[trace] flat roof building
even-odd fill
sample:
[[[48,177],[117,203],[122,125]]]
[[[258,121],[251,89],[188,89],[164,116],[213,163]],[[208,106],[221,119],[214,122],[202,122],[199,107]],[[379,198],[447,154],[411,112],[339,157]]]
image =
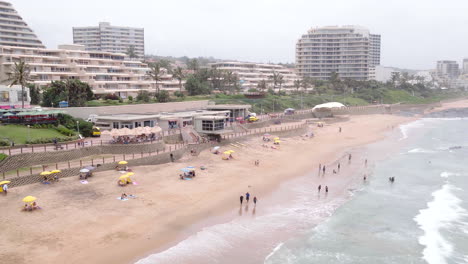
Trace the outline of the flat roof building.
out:
[[[459,68],[459,64],[455,61],[445,60],[441,60],[443,61],[437,61],[436,72],[438,78],[445,79],[456,79],[459,75],[460,73]]]
[[[25,21],[22,18],[9,2],[4,1],[0,1],[0,45],[22,47],[41,48],[45,48],[45,47]]]
[[[71,79],[76,79],[88,83],[96,94],[103,94],[114,93],[125,99],[130,95],[135,95],[141,90],[146,90],[153,93],[155,92],[155,82],[146,75],[149,70],[148,65],[136,60],[131,60],[124,54],[99,51],[85,51],[84,45],[61,45],[56,49],[33,48],[0,46],[0,80],[6,80],[9,72],[11,72],[15,62],[22,60],[29,65],[32,82],[39,87],[46,86],[52,81],[57,81]],[[157,84],[162,90],[173,91],[179,90],[179,85],[178,81],[172,78],[172,75],[165,73]]]
[[[116,53],[126,53],[132,47],[133,47],[136,58],[144,58],[145,51],[144,42],[144,29],[142,28],[125,27],[119,26],[114,26],[107,22],[100,22],[97,27],[73,27],[73,40],[74,44],[84,45],[87,51],[102,51]]]
[[[20,85],[6,86],[8,85],[0,85],[0,109],[21,108],[22,106],[22,89]],[[25,87],[24,98],[24,102],[25,108],[29,108],[30,106],[30,99],[29,88]]]
[[[369,30],[363,27],[355,26],[328,26],[330,27],[312,28],[297,41],[296,48],[296,66],[298,74],[303,77],[310,77],[314,79],[328,80],[334,71],[341,78],[347,78],[357,80],[367,80],[369,77],[369,68],[380,64],[380,35],[370,34]]]

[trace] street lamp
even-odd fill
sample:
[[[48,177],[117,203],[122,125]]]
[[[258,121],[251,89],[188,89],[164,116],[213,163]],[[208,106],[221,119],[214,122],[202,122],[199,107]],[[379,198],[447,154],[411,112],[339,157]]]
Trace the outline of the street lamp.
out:
[[[30,125],[27,125],[28,129],[28,141],[32,140],[30,138]]]
[[[80,134],[79,127],[79,122],[77,119],[76,124],[77,122],[77,128],[78,134]]]

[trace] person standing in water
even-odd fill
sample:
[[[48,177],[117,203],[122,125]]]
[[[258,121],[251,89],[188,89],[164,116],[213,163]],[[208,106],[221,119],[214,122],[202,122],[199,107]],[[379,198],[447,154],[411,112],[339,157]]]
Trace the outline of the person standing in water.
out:
[[[352,156],[350,153],[348,157],[348,162],[351,163]]]
[[[321,171],[322,170],[322,166],[320,162],[319,165],[319,175]]]
[[[339,128],[339,133],[343,132],[342,131],[342,128],[340,126]]]
[[[325,164],[322,169],[323,169],[323,175],[325,175],[325,173],[326,169]]]
[[[339,172],[340,172],[340,168],[341,166],[339,162],[337,167],[338,171]]]
[[[365,167],[367,167],[368,160],[366,158],[365,161]]]
[[[328,193],[328,186],[325,187],[325,192]]]
[[[250,195],[248,191],[245,195],[246,202],[248,203],[249,201]]]
[[[321,189],[321,185],[319,185],[318,187],[318,191],[320,194]]]
[[[240,198],[240,204],[242,205],[244,197],[241,195]]]
[[[255,207],[257,202],[257,197],[255,196],[254,196],[253,200]]]

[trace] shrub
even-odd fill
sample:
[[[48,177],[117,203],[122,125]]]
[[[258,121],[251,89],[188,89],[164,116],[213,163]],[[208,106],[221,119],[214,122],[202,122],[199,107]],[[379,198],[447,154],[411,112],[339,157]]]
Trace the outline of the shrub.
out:
[[[131,96],[128,96],[128,101],[131,102],[133,101],[133,96],[129,95]]]
[[[183,93],[179,91],[175,91],[174,94],[176,97],[184,98],[185,97],[184,93]]]
[[[0,139],[0,146],[10,146],[10,142],[7,140]]]
[[[106,94],[104,98],[106,100],[118,100],[121,98],[115,94]]]
[[[8,157],[8,155],[1,153],[0,154],[0,161],[2,161]]]
[[[150,100],[150,93],[148,91],[144,90],[139,90],[136,99],[138,101],[149,102]]]
[[[54,138],[39,138],[37,139],[32,140],[28,140],[27,139],[26,144],[43,144],[52,143],[54,142]],[[56,138],[57,140],[57,142],[61,142],[70,141],[74,140],[78,138],[79,137],[76,136],[72,137],[60,137]]]
[[[70,129],[69,129],[62,125],[60,125],[55,128],[59,133],[66,136],[70,136],[74,135],[74,131],[73,131]]]

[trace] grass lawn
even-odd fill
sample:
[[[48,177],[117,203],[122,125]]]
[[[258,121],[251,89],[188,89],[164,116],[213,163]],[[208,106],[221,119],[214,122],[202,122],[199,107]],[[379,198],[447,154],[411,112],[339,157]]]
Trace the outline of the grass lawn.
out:
[[[12,140],[17,144],[25,144],[29,137],[33,140],[41,138],[61,138],[65,137],[54,129],[38,129],[28,128],[27,126],[13,125],[7,125],[5,126],[0,126],[0,139],[9,138],[7,139]]]

